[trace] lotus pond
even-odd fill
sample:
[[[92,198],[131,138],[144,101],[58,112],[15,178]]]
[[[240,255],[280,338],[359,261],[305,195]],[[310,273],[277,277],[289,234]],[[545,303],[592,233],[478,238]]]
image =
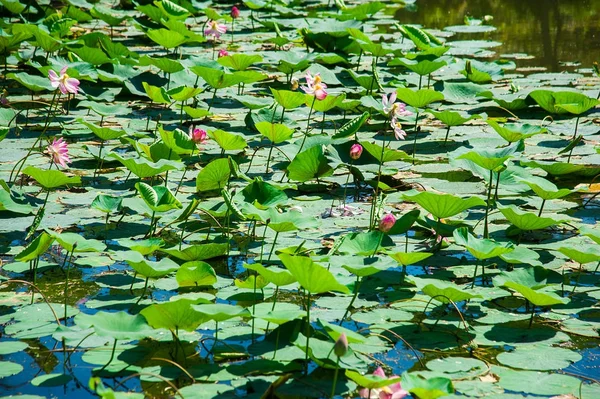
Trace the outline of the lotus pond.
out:
[[[255,0],[208,2],[173,0],[104,2],[0,0],[2,72],[0,137],[0,398],[327,398],[600,398],[600,227],[600,126],[599,7],[598,2],[434,1]]]

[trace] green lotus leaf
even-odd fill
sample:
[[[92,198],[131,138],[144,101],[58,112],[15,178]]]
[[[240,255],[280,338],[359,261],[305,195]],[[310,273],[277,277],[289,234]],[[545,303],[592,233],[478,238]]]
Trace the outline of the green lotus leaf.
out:
[[[421,76],[425,76],[430,74],[448,64],[443,60],[436,60],[431,57],[431,59],[418,59],[396,58],[392,60],[388,63],[388,66],[403,66],[411,71],[416,73]]]
[[[449,378],[441,377],[436,377],[425,379],[416,374],[404,372],[402,375],[402,387],[420,399],[435,399],[453,394],[454,392],[454,388],[452,382]]]
[[[203,298],[189,299],[182,298],[174,301],[159,303],[155,303],[143,309],[140,313],[146,320],[148,324],[154,328],[165,328],[175,332],[180,329],[188,331],[192,331],[197,330],[198,326],[210,320],[207,316],[194,310],[191,306],[200,303],[208,303],[209,301]]]
[[[138,340],[150,336],[153,332],[152,328],[148,325],[143,317],[139,315],[132,315],[125,312],[108,312],[100,311],[94,314],[79,313],[75,318],[75,324],[83,328],[93,327],[96,334],[102,337],[109,337],[118,340]]]
[[[121,239],[118,241],[121,246],[128,248],[139,253],[144,256],[151,254],[166,244],[162,239],[158,238],[148,238],[150,239],[141,240]]]
[[[159,58],[152,57],[145,55],[139,58],[139,66],[149,66],[151,65],[156,67],[162,71],[170,74],[179,72],[184,70],[183,66],[180,62],[163,57]],[[181,99],[176,101],[182,101]]]
[[[536,252],[521,245],[514,247],[513,251],[506,253],[500,255],[500,258],[506,262],[512,264],[528,264],[534,266],[541,266],[541,262],[539,260],[540,255]]]
[[[199,172],[196,179],[196,187],[197,191],[206,191],[219,190],[225,187],[231,176],[231,169],[229,159],[225,158],[219,158],[212,161]]]
[[[260,264],[256,263],[250,264],[245,263],[244,266],[247,269],[256,271],[260,275],[266,280],[271,283],[279,287],[289,285],[297,281],[295,277],[287,270],[283,269],[279,269],[275,267],[266,268]]]
[[[280,325],[290,321],[298,319],[306,316],[306,312],[300,309],[295,305],[287,303],[277,303],[277,309],[272,310],[272,304],[267,302],[256,304],[256,305],[253,311],[253,317],[261,319],[274,324]]]
[[[179,269],[181,267],[169,258],[163,258],[156,262],[145,259],[139,252],[133,251],[128,251],[126,255],[125,261],[139,274],[147,278],[158,278],[163,277]]]
[[[440,92],[434,90],[428,89],[422,89],[415,91],[411,89],[407,88],[398,88],[396,92],[398,100],[399,100],[415,108],[423,108],[432,103],[435,102],[444,100],[444,95]]]
[[[456,244],[463,246],[477,259],[482,260],[499,256],[510,252],[514,250],[515,246],[511,243],[502,244],[490,239],[479,239],[470,234],[467,228],[463,227],[454,230],[453,234]]]
[[[213,131],[209,131],[208,134],[224,151],[239,150],[245,149],[248,145],[245,138],[241,136],[218,129]]]
[[[97,137],[104,141],[112,140],[127,134],[124,130],[118,129],[114,129],[107,127],[102,127],[85,121],[81,119],[78,119],[78,122],[84,125],[90,129]]]
[[[292,137],[294,130],[288,127],[283,124],[274,124],[266,121],[262,121],[255,124],[256,129],[264,136],[268,139],[274,144],[279,144],[288,140]]]
[[[470,151],[459,156],[455,159],[464,159],[473,162],[477,165],[487,170],[493,171],[497,169],[502,167],[505,163],[512,155],[507,155],[500,157],[495,157],[488,152],[482,151]]]
[[[72,251],[77,253],[86,252],[101,252],[106,249],[106,245],[100,241],[93,239],[87,239],[77,233],[68,232],[58,233],[53,232],[49,232],[60,245],[68,252]]]
[[[501,126],[495,121],[491,119],[487,119],[486,122],[503,138],[510,143],[521,141],[538,134],[547,133],[547,129],[538,126],[527,124],[518,124],[508,123]]]
[[[81,178],[78,176],[69,177],[64,172],[57,170],[51,170],[36,168],[38,167],[28,166],[22,172],[35,180],[43,187],[48,190],[65,185],[70,185],[81,184]]]
[[[318,178],[326,177],[333,174],[333,169],[329,164],[323,152],[322,146],[318,145],[319,146],[314,146],[296,155],[296,156],[288,166],[289,178],[296,181],[305,182]]]
[[[181,86],[168,90],[167,93],[173,100],[177,101],[184,102],[196,96],[201,93],[202,93],[203,89],[201,88],[188,87],[184,86]]]
[[[192,309],[201,314],[209,320],[213,320],[217,322],[224,321],[234,318],[239,317],[249,317],[250,315],[249,311],[239,306],[226,304],[200,304],[198,305],[191,305]]]
[[[192,140],[188,134],[178,129],[171,131],[164,130],[160,125],[158,129],[163,143],[173,152],[179,155],[184,154],[191,154],[196,148],[196,144]]]
[[[373,143],[364,141],[360,143],[367,152],[372,156],[379,161],[383,163],[412,159],[408,154],[403,151],[390,148],[383,149],[380,145]]]
[[[122,197],[116,197],[108,195],[102,194],[98,194],[92,202],[90,206],[95,209],[108,214],[113,213],[119,213],[122,209]]]
[[[176,279],[179,287],[194,286],[210,286],[217,282],[216,274],[212,266],[205,262],[199,261],[193,261],[182,264],[181,267],[177,270]]]
[[[578,353],[568,349],[543,345],[534,345],[532,346],[520,347],[510,352],[504,352],[497,355],[496,359],[502,364],[506,366],[518,369],[537,370],[558,370],[568,367],[573,363],[580,361],[583,357]]]
[[[311,258],[302,256],[294,256],[281,252],[278,256],[285,266],[296,279],[303,288],[313,294],[317,294],[332,291],[342,292],[347,294],[350,293],[348,287],[339,283],[331,272],[322,266],[314,262]]]
[[[438,112],[433,110],[427,110],[427,112],[432,114],[436,118],[449,127],[454,126],[459,126],[471,120],[476,119],[481,119],[481,116],[479,114],[471,115],[464,115],[458,112],[447,110],[442,111]]]
[[[153,162],[145,158],[122,158],[119,154],[112,152],[107,157],[116,159],[135,175],[141,178],[145,178],[152,177],[164,172],[172,170],[178,170],[183,168],[183,164],[178,161],[174,161],[163,159],[157,162]]]
[[[252,204],[258,208],[263,210],[272,207],[285,204],[288,200],[288,197],[284,191],[264,181],[260,178],[256,178],[241,191],[244,201]]]
[[[365,111],[359,116],[350,120],[340,127],[333,137],[334,139],[350,137],[352,135],[356,134],[358,131],[368,119],[370,116],[369,112]]]
[[[7,79],[14,80],[18,82],[26,88],[35,92],[46,91],[53,91],[54,89],[51,85],[49,80],[45,77],[33,75],[23,72],[17,73],[8,73],[6,76]]]
[[[261,290],[266,287],[270,282],[260,275],[249,275],[246,279],[242,280],[241,278],[234,279],[234,284],[236,287],[244,289]]]
[[[263,58],[261,55],[255,54],[248,55],[250,54],[235,53],[227,56],[219,57],[217,61],[220,64],[226,67],[228,67],[237,71],[241,71],[245,70],[252,65],[256,63],[262,62]]]
[[[305,103],[306,98],[304,93],[295,91],[283,90],[278,90],[271,88],[270,89],[276,102],[285,109],[288,110],[294,109]]]
[[[430,213],[437,218],[446,218],[454,216],[470,208],[477,206],[486,206],[485,201],[477,197],[472,197],[465,199],[449,194],[443,194],[424,191],[426,192],[409,192],[402,195],[403,199],[407,201],[415,202]]]
[[[339,265],[352,273],[358,277],[362,277],[369,276],[388,269],[392,267],[396,267],[398,264],[388,257],[375,256],[371,257],[349,256],[333,256],[329,258],[330,264]]]
[[[402,266],[408,266],[419,262],[428,258],[433,255],[432,253],[420,252],[414,252],[410,253],[402,252],[395,252],[393,253],[388,253],[388,255]]]
[[[579,228],[581,234],[590,238],[595,242],[600,245],[600,232],[598,229],[594,229],[584,225]]]
[[[15,375],[20,373],[24,369],[22,365],[9,361],[0,361],[0,378],[3,378]]]
[[[135,186],[141,197],[149,208],[154,212],[165,212],[172,209],[180,209],[183,207],[181,203],[166,186],[155,186],[153,187],[143,182],[138,182]]]
[[[342,333],[346,334],[347,341],[351,344],[356,343],[365,343],[366,337],[347,328],[337,325],[332,324],[322,319],[318,319],[318,322],[325,331],[330,338],[334,341],[338,340]]]
[[[341,237],[336,244],[337,252],[343,254],[370,256],[379,248],[383,248],[390,245],[390,239],[385,237],[381,231],[376,230],[368,232],[356,232],[347,234]]]
[[[447,304],[452,302],[456,303],[475,298],[482,298],[482,296],[478,294],[472,294],[459,287],[448,286],[440,287],[441,283],[439,284],[428,284],[421,289],[423,293],[429,296],[433,299],[442,303],[446,303]]]
[[[536,306],[550,306],[569,303],[567,298],[563,298],[554,293],[550,292],[541,292],[512,281],[506,281],[503,285],[503,287],[509,288],[519,293],[530,302]]]
[[[113,10],[97,4],[90,10],[90,14],[95,18],[100,19],[105,22],[110,26],[116,26],[120,24],[129,17],[118,14]]]
[[[27,204],[22,204],[15,202],[11,196],[10,192],[0,188],[0,211],[6,211],[18,213],[23,214],[30,214],[33,210],[31,206]]]
[[[171,104],[171,98],[163,87],[159,87],[151,85],[146,82],[142,82],[142,85],[147,96],[154,102],[160,104]]]
[[[165,48],[169,49],[177,47],[186,42],[187,38],[183,35],[177,32],[162,28],[158,29],[151,29],[146,32],[147,36],[153,41],[159,45]]]
[[[517,181],[521,182],[525,184],[531,188],[541,199],[546,200],[552,200],[562,198],[572,193],[572,191],[568,189],[559,189],[556,185],[549,181],[541,177],[537,176],[531,176],[526,178],[521,178],[517,177]]]
[[[345,375],[359,386],[367,389],[372,390],[381,388],[397,383],[401,381],[401,377],[389,378],[384,378],[374,375],[362,375],[355,371],[350,370],[346,370]]]
[[[166,249],[160,248],[159,250],[183,261],[199,261],[213,258],[225,255],[227,252],[228,244],[212,243],[206,243],[208,244],[190,245],[192,246],[183,247],[181,250],[172,248]]]
[[[41,255],[46,252],[55,239],[55,237],[45,232],[42,232],[28,245],[19,253],[15,257],[15,261],[26,262],[37,258]]]
[[[498,205],[498,208],[508,221],[520,229],[525,231],[530,230],[535,230],[544,229],[548,227],[566,222],[566,220],[557,220],[553,218],[545,217],[540,217],[533,213],[521,211],[514,205],[510,205],[506,206]]]
[[[569,113],[579,115],[600,104],[599,100],[588,97],[580,93],[569,91],[565,91],[555,92],[547,90],[535,90],[529,93],[529,95],[538,105],[551,114],[567,114]]]
[[[585,169],[585,165],[557,162],[530,161],[521,161],[521,165],[535,168],[539,168],[543,170],[551,175],[556,176],[566,175],[579,173]]]
[[[579,247],[576,248],[560,246],[557,250],[570,259],[578,263],[583,264],[600,261],[600,248],[597,246],[589,246],[581,248]]]

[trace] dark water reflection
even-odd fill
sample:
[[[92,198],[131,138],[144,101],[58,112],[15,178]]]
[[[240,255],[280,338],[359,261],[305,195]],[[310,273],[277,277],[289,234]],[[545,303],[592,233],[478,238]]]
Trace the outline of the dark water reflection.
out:
[[[549,71],[556,72],[573,69],[572,65],[566,63],[579,62],[582,68],[590,68],[593,61],[600,61],[600,0],[420,0],[398,11],[394,17],[402,23],[418,23],[427,28],[442,29],[447,26],[464,24],[464,17],[468,15],[475,18],[483,18],[486,14],[494,17],[489,23],[497,28],[496,31],[485,33],[456,34],[450,40],[485,39],[503,42],[502,46],[494,49],[499,57],[502,54],[525,53],[536,58],[525,60],[519,60],[516,64],[520,67],[532,66],[545,67]]]

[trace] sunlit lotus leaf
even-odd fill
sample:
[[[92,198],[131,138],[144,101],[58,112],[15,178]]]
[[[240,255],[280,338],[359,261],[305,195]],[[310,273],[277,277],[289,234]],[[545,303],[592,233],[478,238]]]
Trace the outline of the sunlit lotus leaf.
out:
[[[531,288],[525,286],[511,281],[508,281],[503,284],[503,287],[509,288],[521,294],[523,297],[536,306],[550,306],[568,303],[569,299],[560,297],[559,295],[552,292],[540,292]]]
[[[245,279],[238,278],[234,280],[234,284],[236,287],[244,289],[261,290],[266,287],[270,282],[260,275],[255,275],[251,274]]]
[[[211,320],[207,315],[195,311],[191,306],[200,303],[208,303],[209,301],[203,298],[189,299],[182,298],[174,301],[158,303],[155,303],[143,309],[140,313],[153,328],[165,328],[174,331],[181,329],[188,331],[193,331],[197,329],[199,325]]]
[[[418,108],[423,108],[431,103],[444,100],[444,95],[440,92],[429,89],[422,89],[415,91],[411,89],[407,88],[400,88],[396,90],[398,100],[399,100],[413,107]]]
[[[278,90],[271,88],[270,89],[276,102],[285,109],[288,110],[294,109],[305,103],[306,98],[304,93],[295,91],[283,90]]]
[[[514,247],[513,243],[500,243],[490,239],[479,239],[470,234],[467,228],[462,227],[455,230],[453,234],[456,244],[466,247],[469,252],[477,259],[482,260],[492,258],[513,251]]]
[[[359,277],[363,277],[375,274],[381,271],[384,271],[398,264],[388,257],[376,256],[371,257],[351,256],[333,256],[328,259],[330,264],[339,265]]]
[[[108,195],[102,194],[98,194],[92,202],[90,206],[95,209],[107,214],[120,212],[122,208],[122,197],[115,197]]]
[[[284,265],[296,279],[302,287],[311,293],[316,294],[331,291],[335,291],[349,294],[349,288],[339,283],[331,272],[322,266],[314,262],[311,258],[302,256],[294,256],[283,253],[278,254]]]
[[[188,134],[178,129],[172,131],[168,131],[162,128],[162,126],[158,126],[158,130],[160,134],[163,143],[171,150],[177,154],[189,154],[196,149],[196,144],[192,140]]]
[[[32,207],[27,204],[22,204],[15,202],[11,196],[10,192],[0,188],[0,211],[6,211],[24,214],[28,214],[32,212]]]
[[[440,283],[441,284],[428,284],[421,289],[422,292],[430,297],[435,300],[444,303],[451,303],[451,301],[455,303],[476,298],[481,298],[482,296],[478,294],[472,294],[459,287],[447,286],[439,287],[439,285],[445,285]]]
[[[553,218],[545,217],[540,217],[533,213],[521,211],[514,205],[510,205],[506,206],[498,205],[498,208],[501,212],[508,220],[511,223],[522,230],[537,230],[542,229],[565,222],[567,220],[557,220]]]
[[[125,312],[107,312],[101,311],[94,314],[87,314],[81,313],[75,316],[75,324],[83,328],[93,327],[96,334],[102,337],[109,337],[118,340],[135,340],[144,338],[152,334],[152,328],[148,325],[143,317],[139,315],[132,315]]]
[[[477,206],[486,206],[485,202],[483,199],[476,197],[472,197],[465,199],[449,194],[441,194],[427,191],[425,192],[410,192],[403,194],[403,197],[406,201],[415,202],[433,215],[438,218],[446,218],[454,216],[470,208]]]
[[[100,241],[93,239],[86,239],[81,235],[77,233],[67,232],[57,233],[49,231],[50,233],[55,239],[66,251],[71,252],[71,251],[79,253],[84,252],[102,252],[106,247],[106,245]]]
[[[473,115],[464,115],[458,112],[447,110],[442,111],[438,112],[433,110],[427,110],[427,112],[432,114],[436,118],[443,122],[447,126],[459,126],[471,120],[476,119],[481,119],[481,116],[477,114]]]
[[[406,390],[415,396],[421,399],[435,399],[453,394],[454,392],[454,388],[451,379],[443,377],[423,378],[416,373],[410,373],[404,372],[402,375],[402,388]]]
[[[433,255],[432,253],[420,252],[414,252],[410,253],[402,252],[396,252],[392,253],[388,253],[388,255],[401,265],[404,266],[408,266],[419,262],[428,258]]]
[[[199,191],[206,191],[219,190],[225,187],[231,175],[230,161],[225,158],[219,158],[213,160],[200,171],[196,179],[196,189]]]
[[[245,201],[252,204],[260,209],[266,209],[275,206],[284,204],[288,201],[288,197],[284,191],[264,181],[259,177],[249,184],[242,190],[242,194]]]
[[[50,246],[54,241],[55,237],[45,232],[42,232],[28,245],[19,253],[15,257],[16,261],[24,262],[29,261],[35,259],[47,251]]]
[[[183,35],[177,32],[162,28],[158,29],[151,29],[146,32],[147,36],[153,41],[159,45],[163,47],[168,49],[177,47],[186,42],[187,38]]]
[[[535,100],[543,109],[552,114],[567,114],[569,113],[579,115],[600,104],[599,100],[588,97],[580,93],[569,91],[563,91],[555,92],[547,90],[536,90],[529,93],[529,97]]]
[[[289,285],[297,281],[296,279],[288,270],[275,267],[266,268],[260,264],[256,263],[251,264],[243,264],[246,269],[257,271],[256,272],[268,281],[279,287]]]
[[[22,172],[36,180],[41,186],[48,190],[65,185],[74,185],[81,184],[81,178],[77,176],[68,177],[64,172],[57,170],[51,170],[36,168],[38,167],[28,166]]]
[[[138,182],[135,186],[141,197],[151,210],[155,212],[165,212],[172,209],[180,209],[183,207],[181,203],[166,186],[154,186],[154,187],[142,182]]]
[[[183,249],[171,248],[165,249],[161,248],[160,251],[168,254],[171,256],[184,261],[199,261],[213,258],[225,255],[227,251],[228,244],[214,243],[208,243],[206,244],[201,244],[181,247]]]
[[[427,58],[423,57],[423,58],[412,59],[404,58],[396,58],[392,60],[388,63],[388,66],[403,66],[419,75],[423,76],[428,75],[432,73],[446,65],[446,61],[442,60],[436,60],[434,56],[428,56]]]
[[[373,143],[364,141],[360,143],[367,152],[372,156],[383,163],[412,159],[406,152],[399,150],[388,148],[383,149],[380,145]]]
[[[201,88],[188,87],[184,86],[180,86],[169,90],[167,93],[173,100],[183,102],[188,100],[196,96],[201,93],[202,93],[203,89]]]
[[[236,305],[222,304],[200,304],[198,305],[191,305],[192,309],[201,314],[209,320],[213,320],[219,322],[228,320],[232,318],[239,317],[250,317],[250,314],[248,310]]]
[[[495,121],[491,119],[487,119],[487,123],[503,138],[510,143],[515,142],[526,139],[533,136],[538,134],[547,133],[547,129],[542,127],[528,124],[518,124],[508,123],[501,126]]]
[[[237,53],[221,57],[218,58],[217,62],[222,65],[233,69],[237,71],[241,71],[245,70],[252,65],[256,63],[262,62],[263,58],[260,54],[250,54]]]
[[[208,263],[200,261],[193,261],[182,264],[176,273],[176,279],[179,287],[194,286],[210,286],[217,282],[216,274],[213,268]]]
[[[141,240],[121,239],[118,241],[120,245],[124,247],[138,252],[142,255],[146,256],[151,254],[165,245],[164,239],[156,238],[148,238],[150,239]]]
[[[146,82],[142,82],[142,85],[147,96],[154,102],[160,104],[170,104],[171,98],[163,87],[159,87],[151,85]]]
[[[247,147],[247,143],[245,138],[241,136],[218,129],[217,130],[209,131],[208,133],[209,137],[215,141],[224,151],[241,150]]]
[[[368,119],[370,116],[369,112],[364,111],[360,116],[354,118],[347,122],[338,129],[337,133],[332,137],[335,139],[348,137],[357,133],[358,131]]]
[[[498,155],[494,152],[486,151],[477,150],[479,151],[470,151],[459,156],[455,159],[464,159],[473,162],[477,165],[485,169],[490,170],[495,170],[500,167],[502,167],[505,163],[512,155],[506,155],[498,157],[493,155]]]
[[[389,378],[384,378],[371,374],[367,375],[363,375],[355,371],[350,370],[346,370],[345,375],[359,386],[364,388],[373,390],[391,385],[397,383],[401,381],[401,377]]]
[[[557,250],[570,259],[578,263],[583,264],[600,261],[600,247],[596,246],[589,246],[581,248],[576,246],[576,248],[560,246]]]
[[[581,234],[588,237],[598,244],[600,244],[600,230],[592,228],[588,226],[582,225],[579,229]]]
[[[289,175],[289,179],[301,182],[306,182],[317,178],[329,176],[333,173],[333,169],[329,164],[321,146],[317,145],[305,150],[297,155],[288,166]]]
[[[183,163],[178,161],[174,161],[163,159],[155,163],[145,158],[124,158],[116,153],[112,152],[106,157],[116,159],[135,175],[141,178],[145,178],[152,177],[164,172],[171,170],[183,169]]]
[[[159,278],[167,275],[179,269],[180,266],[170,259],[168,258],[163,258],[156,262],[145,259],[139,252],[131,251],[126,253],[125,261],[139,274],[148,278]]]
[[[106,127],[102,127],[85,121],[81,119],[78,119],[78,122],[84,125],[90,129],[97,137],[104,141],[115,139],[122,136],[126,134],[125,130],[118,129],[114,129]]]

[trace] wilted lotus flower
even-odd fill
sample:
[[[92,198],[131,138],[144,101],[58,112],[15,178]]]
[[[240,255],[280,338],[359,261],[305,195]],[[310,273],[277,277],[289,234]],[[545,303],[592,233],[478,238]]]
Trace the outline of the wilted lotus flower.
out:
[[[54,163],[61,166],[66,167],[68,163],[72,162],[68,154],[68,146],[62,137],[58,139],[54,139],[52,143],[47,147],[47,153],[51,156]]]
[[[218,39],[221,35],[226,33],[227,28],[226,25],[218,23],[218,22],[214,20],[210,20],[209,22],[208,20],[207,26],[204,31],[205,36],[209,37],[210,36],[214,37],[212,38],[214,39]]]
[[[359,159],[363,151],[363,149],[362,145],[358,144],[353,144],[350,150],[350,157],[354,160],[355,160]]]
[[[387,233],[394,225],[396,221],[396,219],[392,213],[389,213],[382,217],[379,224],[379,230],[385,233]]]
[[[403,140],[405,139],[407,134],[406,133],[402,128],[402,124],[396,120],[395,116],[391,121],[390,124],[394,131],[394,135],[397,140]]]
[[[220,50],[219,50],[218,54],[218,58],[224,57],[229,55],[227,51],[228,50],[222,49]]]
[[[240,10],[235,6],[234,5],[231,9],[230,14],[233,19],[235,19],[239,18],[240,14]]]
[[[299,86],[299,82],[297,77],[292,77],[291,80],[291,90],[295,91],[296,90],[297,90]]]
[[[405,116],[413,114],[406,109],[406,104],[400,102],[396,102],[396,92],[392,92],[389,96],[382,94],[382,105],[384,113],[389,116],[391,115],[393,118],[397,116]]]
[[[342,357],[347,353],[348,349],[348,342],[347,337],[345,333],[342,333],[339,337],[335,343],[333,351],[337,357]]]
[[[327,85],[324,83],[322,81],[319,73],[315,74],[314,78],[308,71],[305,76],[306,81],[307,85],[301,87],[303,91],[307,94],[313,95],[319,100],[324,100],[327,96],[328,93],[326,91]]]
[[[1,96],[0,94],[0,105],[4,106],[8,106],[9,104],[9,102],[7,98],[7,94],[8,94],[6,90],[4,89],[2,92]]]
[[[410,393],[405,390],[403,390],[399,382],[381,388],[377,388],[371,389],[364,388],[359,391],[360,398],[375,399],[401,399],[405,397]],[[378,376],[382,378],[386,378],[385,373],[381,367],[378,367],[373,374],[374,376]],[[396,378],[397,376],[393,375],[389,378]]]
[[[197,144],[201,144],[208,140],[208,136],[206,131],[202,129],[198,128],[193,127],[195,126],[190,126],[189,131],[189,136],[193,142],[194,141]]]
[[[65,66],[61,70],[59,75],[53,70],[49,70],[48,77],[53,88],[59,88],[62,94],[69,94],[67,93],[77,94],[79,88],[80,82],[78,79],[69,77],[69,76],[66,72],[69,67]]]

